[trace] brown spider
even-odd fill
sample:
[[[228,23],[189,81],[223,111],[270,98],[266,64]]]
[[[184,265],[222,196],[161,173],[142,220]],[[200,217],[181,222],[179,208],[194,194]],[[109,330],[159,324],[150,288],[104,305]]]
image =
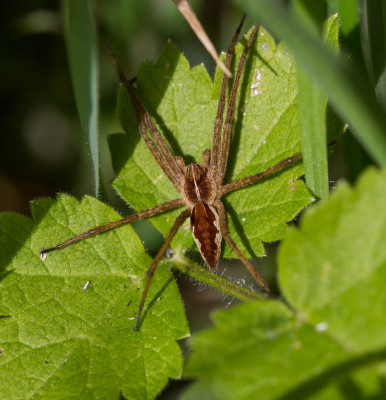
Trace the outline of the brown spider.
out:
[[[237,247],[230,235],[227,224],[226,213],[221,197],[235,190],[248,186],[289,165],[302,157],[300,153],[288,158],[260,173],[237,180],[225,185],[222,185],[227,165],[230,138],[235,107],[236,95],[246,58],[249,50],[258,30],[257,24],[250,36],[239,61],[230,95],[225,121],[223,123],[227,82],[228,76],[223,75],[221,90],[216,117],[214,124],[212,149],[208,149],[203,152],[203,162],[190,164],[186,166],[182,157],[174,156],[136,94],[130,81],[126,79],[115,57],[110,51],[121,81],[129,94],[135,111],[140,133],[150,151],[165,174],[182,197],[133,214],[122,219],[99,226],[63,242],[51,248],[43,249],[40,253],[43,260],[49,252],[61,249],[83,239],[134,221],[150,217],[181,206],[187,207],[176,219],[167,238],[158,252],[147,272],[147,279],[140,303],[135,328],[136,332],[139,328],[141,315],[150,284],[155,271],[176,233],[185,220],[190,217],[192,235],[205,262],[211,271],[217,270],[221,249],[222,236],[250,272],[256,281],[268,293],[270,288]],[[229,70],[236,41],[243,22],[243,18],[233,38],[226,56],[225,65]],[[152,139],[148,134],[148,129],[151,133]]]

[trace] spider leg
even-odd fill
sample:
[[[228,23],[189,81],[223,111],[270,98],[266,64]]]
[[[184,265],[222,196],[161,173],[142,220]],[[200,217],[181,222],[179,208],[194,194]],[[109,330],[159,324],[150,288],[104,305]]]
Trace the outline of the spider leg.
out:
[[[212,153],[211,149],[207,149],[203,152],[202,157],[204,165],[208,168],[210,168],[211,153]]]
[[[179,188],[183,175],[174,157],[162,136],[155,126],[151,117],[143,105],[135,92],[131,82],[125,76],[116,57],[109,47],[108,50],[112,58],[122,84],[126,89],[131,99],[139,126],[139,130],[141,135],[144,140],[146,145],[165,174],[177,189]],[[147,128],[149,129],[155,142],[148,136]]]
[[[302,153],[298,153],[286,159],[285,159],[264,171],[260,173],[237,180],[223,186],[219,190],[219,195],[220,197],[228,193],[233,191],[250,185],[255,183],[260,180],[261,180],[277,171],[286,167],[292,164],[296,161],[302,158]]]
[[[172,228],[168,236],[162,246],[158,252],[151,265],[147,272],[147,277],[144,290],[142,296],[138,311],[136,323],[134,331],[138,331],[140,323],[142,311],[144,306],[151,280],[154,274],[156,269],[170,244],[173,238],[184,221],[189,217],[191,212],[190,209],[185,209],[176,219]]]
[[[227,243],[240,259],[256,281],[260,287],[264,289],[266,292],[270,292],[270,289],[265,281],[260,275],[253,267],[248,260],[243,255],[234,242],[230,235],[228,228],[225,209],[224,206],[220,200],[217,200],[214,204],[218,211],[219,217],[220,229],[222,234],[224,238]]]
[[[218,161],[218,176],[217,174],[218,184],[221,185],[224,178],[227,165],[231,131],[232,129],[232,125],[235,108],[236,96],[239,85],[242,72],[245,64],[246,58],[250,48],[260,26],[256,24],[244,49],[241,57],[239,61],[231,92],[227,110],[226,118],[224,123],[221,147],[220,157]]]
[[[218,165],[219,154],[221,147],[221,133],[223,122],[223,117],[225,106],[225,99],[228,76],[225,74],[223,74],[222,84],[218,106],[217,114],[214,125],[213,139],[211,155],[210,168],[212,171],[217,169]],[[245,15],[244,15],[233,37],[230,45],[227,52],[225,63],[226,68],[229,70],[237,38],[240,32],[243,23],[245,19]]]
[[[93,228],[86,232],[82,233],[63,242],[51,248],[44,249],[40,252],[40,256],[43,260],[47,254],[53,251],[59,250],[72,244],[88,237],[96,235],[103,232],[132,222],[136,220],[147,218],[166,211],[175,208],[179,207],[185,204],[183,200],[180,198],[170,201],[166,202],[151,208],[144,210],[138,212],[116,221],[107,223]]]

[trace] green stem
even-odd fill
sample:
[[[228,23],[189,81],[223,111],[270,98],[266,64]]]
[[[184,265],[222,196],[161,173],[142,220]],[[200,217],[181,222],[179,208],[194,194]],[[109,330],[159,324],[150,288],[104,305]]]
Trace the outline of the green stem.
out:
[[[195,263],[191,260],[180,255],[172,259],[172,268],[182,272],[183,273],[213,287],[221,292],[231,296],[241,301],[260,300],[267,298],[264,295],[243,287],[236,283],[232,282],[221,276],[208,270],[208,269],[201,266]]]

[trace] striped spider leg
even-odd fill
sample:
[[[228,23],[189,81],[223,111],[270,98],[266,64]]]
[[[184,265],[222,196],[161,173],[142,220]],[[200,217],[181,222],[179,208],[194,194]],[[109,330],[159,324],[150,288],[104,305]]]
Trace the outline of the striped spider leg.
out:
[[[258,24],[253,30],[245,46],[237,67],[226,112],[226,92],[228,77],[223,73],[221,89],[216,118],[214,124],[212,148],[203,151],[203,162],[186,165],[182,157],[174,156],[137,95],[130,81],[126,79],[114,54],[110,51],[122,84],[126,89],[132,101],[139,127],[139,131],[148,148],[160,167],[176,189],[181,194],[180,198],[172,200],[139,212],[119,220],[102,225],[67,240],[51,248],[43,249],[40,254],[43,260],[49,252],[64,248],[80,240],[129,223],[133,221],[150,217],[178,207],[185,207],[175,221],[168,236],[159,250],[147,272],[145,285],[138,311],[135,330],[139,330],[142,312],[153,275],[177,231],[189,216],[193,237],[205,263],[211,271],[217,270],[221,251],[222,237],[240,259],[263,290],[269,292],[268,285],[238,248],[229,233],[225,208],[221,201],[221,197],[231,192],[255,183],[269,175],[293,163],[301,157],[300,153],[288,158],[260,173],[237,180],[225,185],[223,183],[227,165],[230,139],[235,108],[236,98],[241,76],[249,50],[258,32]],[[235,46],[244,18],[243,18],[233,38],[226,55],[225,64],[229,70]]]

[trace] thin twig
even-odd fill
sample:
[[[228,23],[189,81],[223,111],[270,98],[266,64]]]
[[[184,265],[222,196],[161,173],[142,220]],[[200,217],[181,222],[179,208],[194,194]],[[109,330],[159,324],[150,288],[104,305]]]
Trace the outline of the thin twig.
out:
[[[173,0],[182,14],[189,24],[194,32],[205,48],[217,64],[230,79],[232,75],[231,73],[218,56],[216,49],[208,36],[190,5],[188,0]]]

